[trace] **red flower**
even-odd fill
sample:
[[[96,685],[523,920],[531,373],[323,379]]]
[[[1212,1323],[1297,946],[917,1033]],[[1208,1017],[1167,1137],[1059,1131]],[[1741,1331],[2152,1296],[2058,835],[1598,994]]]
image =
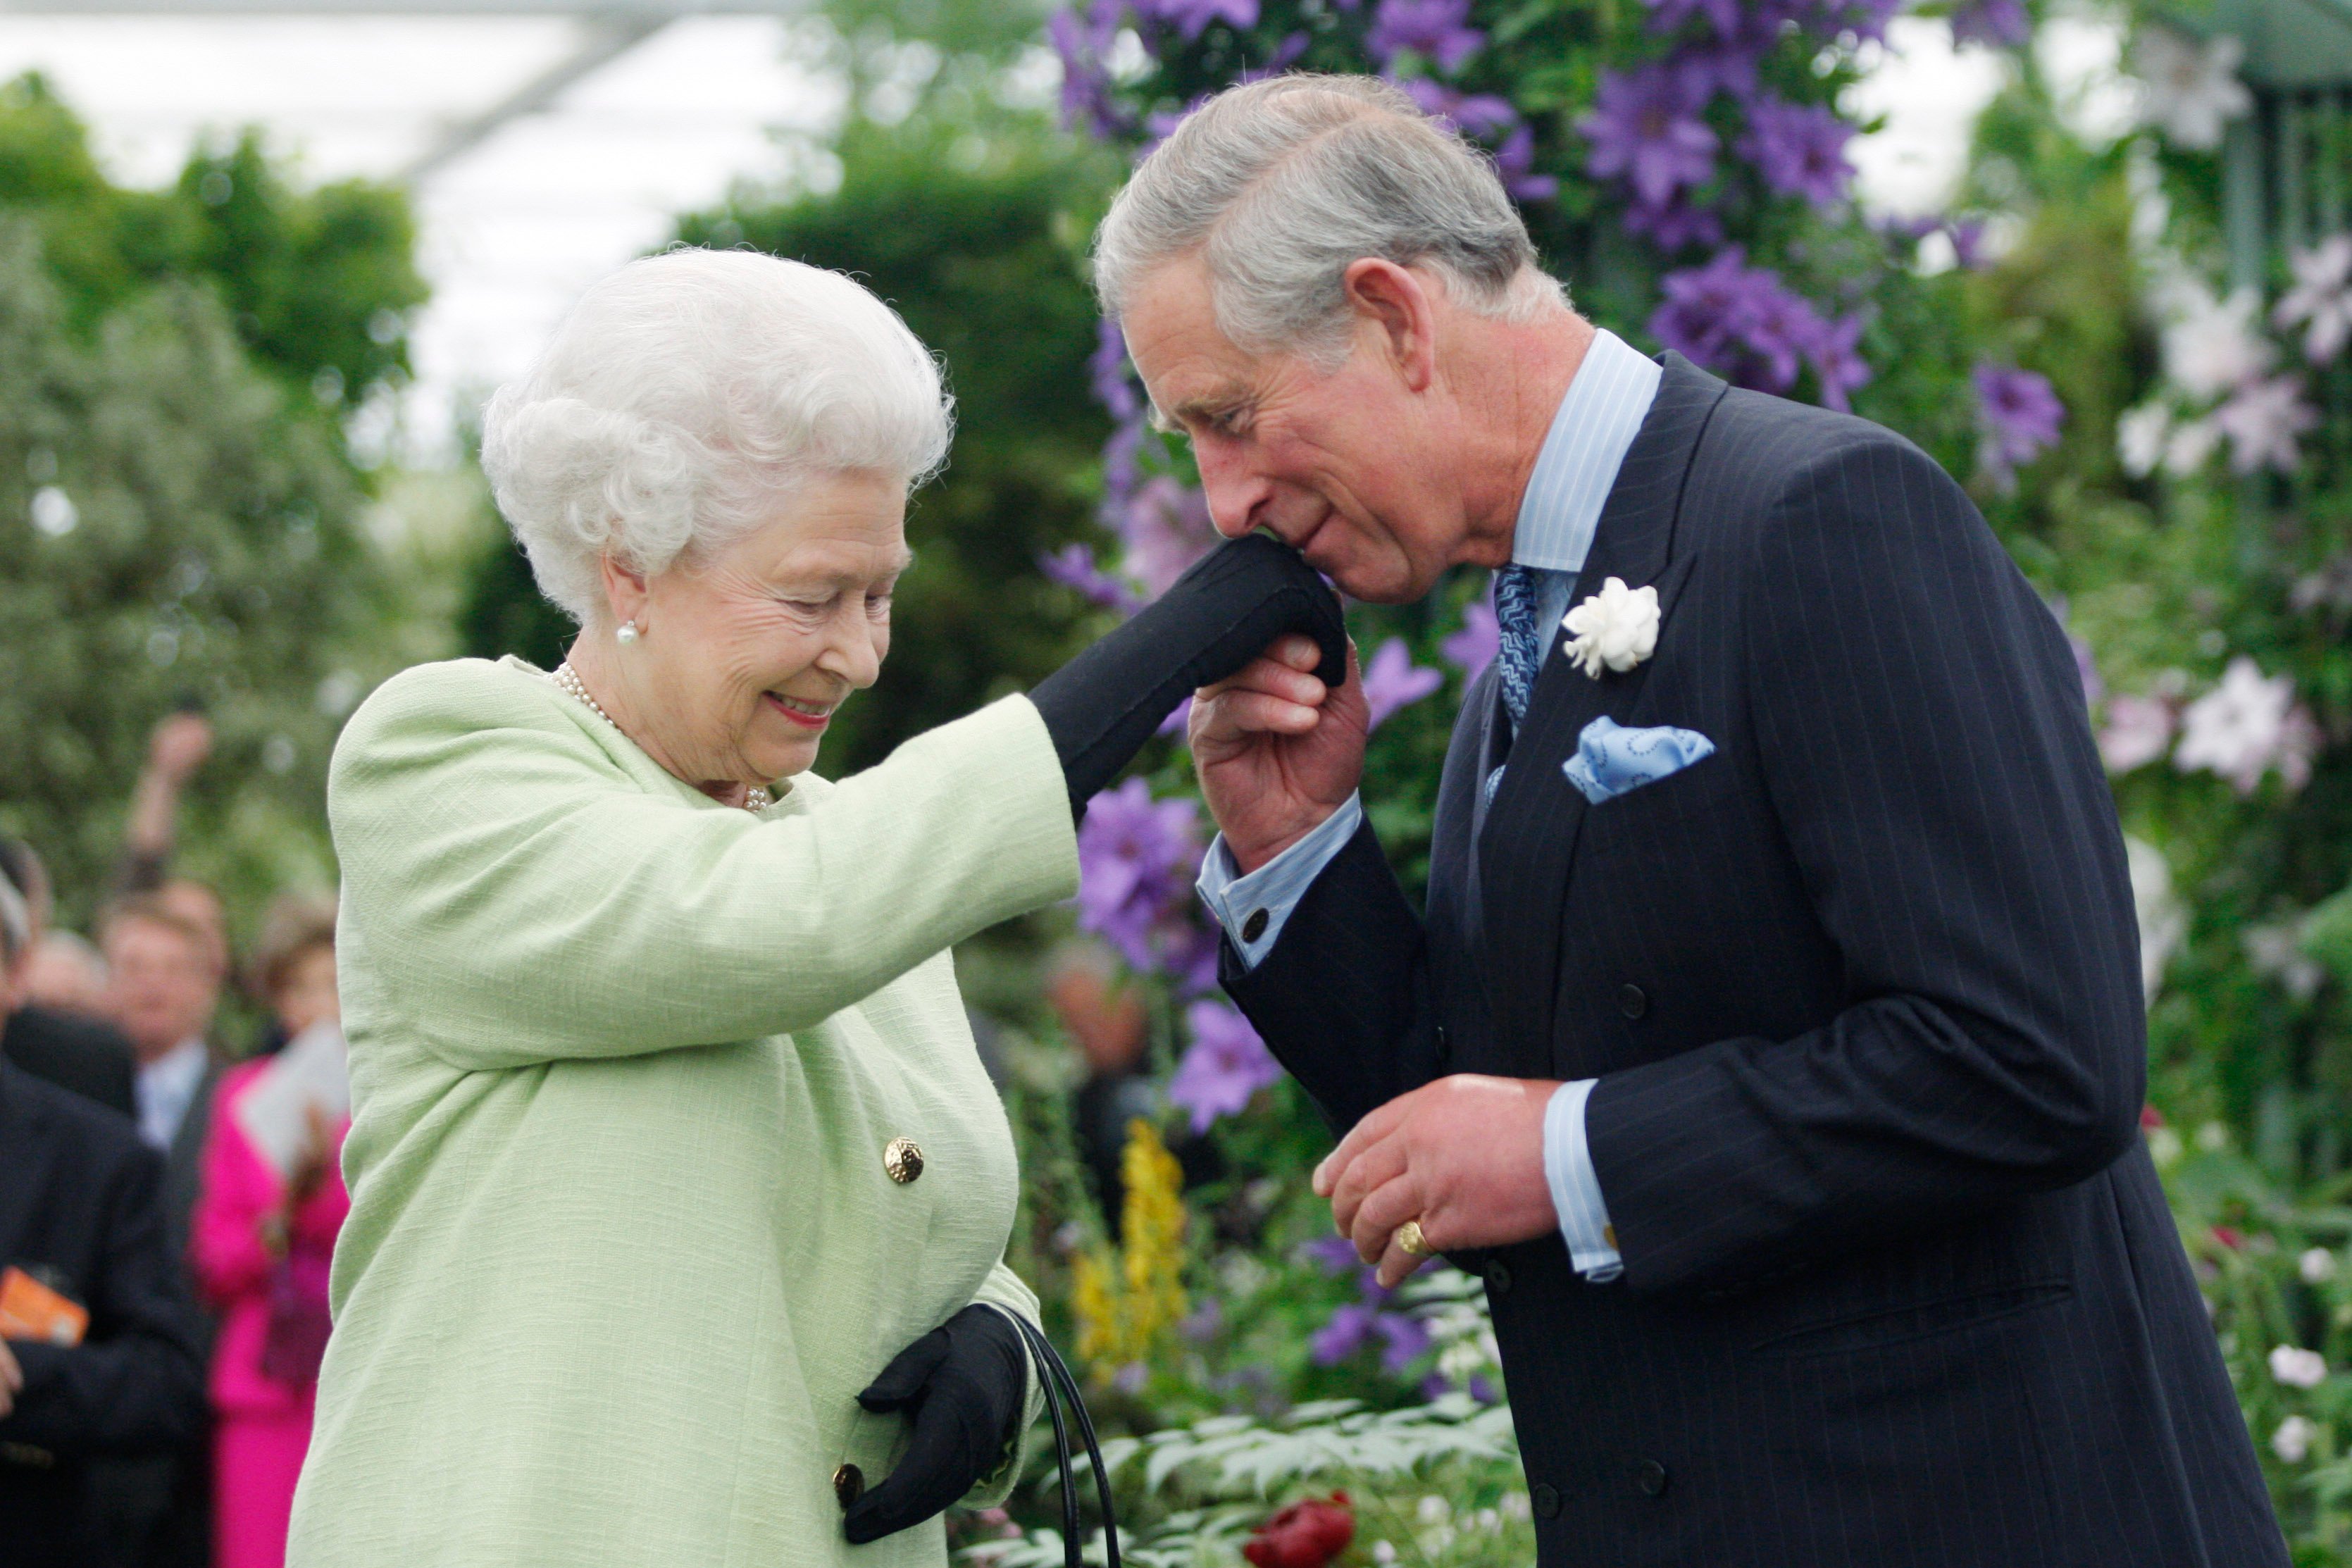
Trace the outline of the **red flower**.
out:
[[[2140,1117],[2140,1124],[2144,1130],[2151,1131],[2162,1127],[2164,1123],[2163,1116],[2151,1105],[2144,1105]]]
[[[1242,1553],[1254,1568],[1323,1568],[1350,1545],[1355,1527],[1347,1493],[1337,1490],[1328,1499],[1311,1499],[1287,1506],[1257,1528]]]
[[[2213,1238],[2221,1245],[2232,1250],[2242,1250],[2245,1244],[2243,1235],[2234,1228],[2227,1226],[2215,1226],[2212,1229]]]

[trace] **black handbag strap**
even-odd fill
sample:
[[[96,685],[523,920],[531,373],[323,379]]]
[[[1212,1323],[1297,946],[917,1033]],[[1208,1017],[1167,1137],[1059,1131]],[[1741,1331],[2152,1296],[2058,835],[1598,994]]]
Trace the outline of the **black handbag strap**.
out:
[[[1010,1318],[1029,1349],[1055,1428],[1062,1497],[1066,1568],[1084,1568],[1078,1508],[1074,1481],[1072,1451],[1061,1403],[1066,1400],[1073,1414],[1095,1476],[1107,1547],[1107,1568],[1122,1568],[1111,1485],[1093,1424],[1071,1372],[1042,1331],[1021,1314],[1007,1310],[1005,1315]]]

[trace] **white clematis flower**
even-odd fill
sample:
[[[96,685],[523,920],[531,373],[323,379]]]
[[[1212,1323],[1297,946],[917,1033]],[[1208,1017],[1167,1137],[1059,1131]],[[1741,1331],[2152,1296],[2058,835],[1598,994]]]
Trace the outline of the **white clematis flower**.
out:
[[[2144,123],[2158,126],[2175,146],[2207,151],[2221,145],[2226,122],[2247,114],[2252,108],[2252,94],[2235,74],[2245,52],[2241,39],[2226,35],[2200,43],[2176,30],[2151,25],[2141,31],[2136,52],[2136,68],[2143,85],[2139,116]]]
[[[2272,363],[2273,349],[2257,329],[2260,298],[2252,289],[2240,289],[2222,300],[2194,280],[2182,280],[2170,287],[2169,320],[2161,333],[2162,360],[2167,375],[2194,400],[2215,397],[2262,374]]]
[[[2320,1352],[2290,1345],[2282,1344],[2273,1349],[2268,1357],[2270,1370],[2277,1382],[2285,1386],[2306,1389],[2315,1387],[2326,1379],[2327,1368]]]
[[[1618,672],[1627,671],[1654,654],[1662,616],[1654,585],[1630,590],[1621,577],[1607,577],[1601,592],[1588,597],[1567,612],[1563,624],[1572,638],[1563,646],[1564,654],[1591,679],[1598,679],[1604,668]]]
[[[2318,1429],[2308,1418],[2294,1414],[2285,1418],[2275,1432],[2272,1440],[2273,1448],[2282,1461],[2288,1464],[2300,1464],[2308,1457],[2314,1438],[2317,1436]]]

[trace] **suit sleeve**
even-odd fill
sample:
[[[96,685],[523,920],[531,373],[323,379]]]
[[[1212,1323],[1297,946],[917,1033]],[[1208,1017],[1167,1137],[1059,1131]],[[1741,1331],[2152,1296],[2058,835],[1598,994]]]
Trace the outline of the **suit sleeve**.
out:
[[[1827,453],[1788,486],[1744,564],[1744,677],[1769,795],[1822,924],[1844,961],[1846,1007],[1823,1026],[1793,1039],[1735,1038],[1601,1079],[1587,1109],[1591,1152],[1633,1288],[1737,1287],[2084,1180],[2116,1160],[2134,1141],[2145,1085],[2145,1026],[2134,911],[2116,817],[2088,727],[2080,676],[2055,622],[1950,477],[1906,442],[1877,437]]]
[[[1307,889],[1273,948],[1254,969],[1245,964],[1228,938],[1221,939],[1220,982],[1266,1042],[1277,1060],[1300,1081],[1336,1133],[1344,1134],[1363,1114],[1437,1075],[1440,1059],[1431,1001],[1426,937],[1421,917],[1405,900],[1368,820]]]
[[[101,1270],[87,1288],[91,1321],[83,1343],[74,1347],[12,1341],[25,1380],[12,1414],[0,1423],[0,1442],[19,1443],[72,1456],[155,1452],[184,1441],[197,1430],[205,1410],[198,1327],[176,1263],[166,1248],[160,1203],[161,1158],[142,1147],[115,1165],[99,1212],[107,1229],[100,1250]]]

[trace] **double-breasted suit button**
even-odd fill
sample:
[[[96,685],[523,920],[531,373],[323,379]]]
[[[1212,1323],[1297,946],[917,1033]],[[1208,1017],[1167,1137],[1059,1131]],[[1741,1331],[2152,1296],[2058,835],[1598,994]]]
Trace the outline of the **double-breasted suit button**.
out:
[[[1634,1468],[1634,1481],[1638,1489],[1645,1495],[1654,1498],[1661,1496],[1667,1489],[1668,1476],[1664,1465],[1654,1459],[1643,1459]]]
[[[886,1147],[883,1157],[885,1171],[891,1181],[902,1185],[911,1184],[920,1176],[924,1168],[924,1155],[919,1146],[911,1139],[902,1137],[892,1140]]]
[[[1628,1020],[1638,1020],[1645,1015],[1648,1005],[1648,997],[1640,986],[1629,983],[1621,986],[1618,995],[1619,1009]]]
[[[1244,942],[1255,942],[1262,937],[1269,922],[1269,915],[1267,910],[1261,909],[1251,912],[1244,921],[1241,933]]]
[[[1530,1496],[1535,1513],[1547,1520],[1557,1519],[1561,1512],[1561,1497],[1557,1488],[1548,1483],[1537,1483],[1531,1489]]]
[[[1435,1047],[1441,1058],[1450,1057],[1450,1036],[1445,1025],[1440,1024],[1435,1026],[1433,1034]]]
[[[1507,1265],[1499,1259],[1489,1264],[1485,1275],[1485,1280],[1489,1289],[1497,1294],[1507,1294],[1512,1287],[1512,1274]]]

